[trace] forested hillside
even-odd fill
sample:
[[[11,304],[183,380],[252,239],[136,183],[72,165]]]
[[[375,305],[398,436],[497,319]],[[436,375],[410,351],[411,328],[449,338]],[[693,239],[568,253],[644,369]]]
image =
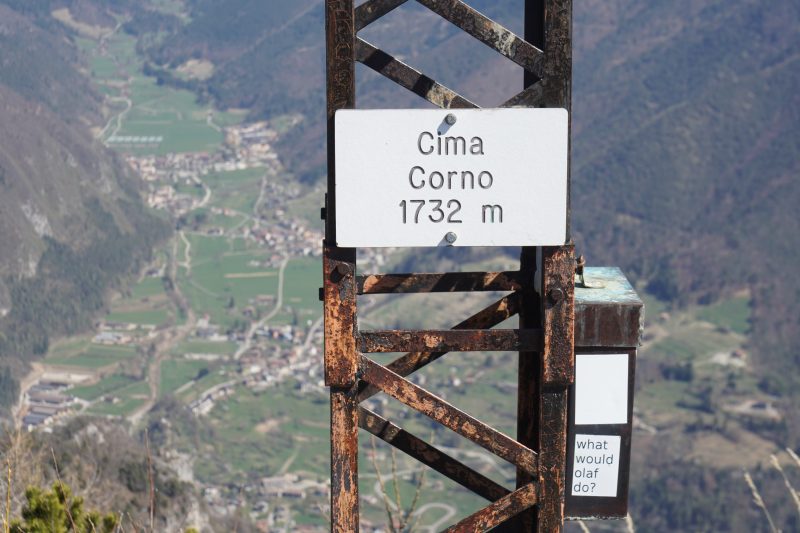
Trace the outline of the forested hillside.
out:
[[[793,214],[800,199],[800,127],[798,98],[800,37],[797,32],[800,6],[787,0],[766,3],[753,0],[652,3],[598,0],[575,4],[573,211],[576,241],[594,263],[618,263],[659,298],[677,304],[712,301],[740,289],[753,290],[753,344],[765,374],[781,375],[798,363],[799,318],[785,313],[800,287],[793,276],[783,276],[797,260],[798,218]],[[306,124],[282,143],[282,154],[298,177],[314,180],[324,173],[323,130],[323,13],[320,1],[276,1],[264,10],[245,0],[192,0],[193,21],[149,52],[155,64],[176,67],[191,58],[203,57],[216,66],[210,79],[195,82],[197,90],[225,107],[248,107],[255,116],[269,116],[292,110],[306,114]],[[366,38],[484,105],[495,105],[513,94],[522,82],[518,69],[460,34],[447,23],[412,1],[361,34]],[[361,105],[394,107],[424,104],[359,66]],[[476,1],[472,5],[521,32],[517,3]],[[784,378],[781,391],[790,390]]]
[[[102,98],[90,87],[68,28],[52,17],[44,2],[35,5],[11,1],[0,5],[0,63],[0,277],[0,353],[3,365],[16,367],[30,355],[44,353],[51,339],[88,328],[95,313],[103,307],[107,290],[138,269],[150,253],[153,245],[170,231],[166,223],[144,210],[139,184],[118,159],[93,138],[92,128],[103,125]],[[14,394],[3,394],[4,403],[14,399]],[[100,16],[103,11],[85,11]],[[113,23],[108,15],[103,21]]]

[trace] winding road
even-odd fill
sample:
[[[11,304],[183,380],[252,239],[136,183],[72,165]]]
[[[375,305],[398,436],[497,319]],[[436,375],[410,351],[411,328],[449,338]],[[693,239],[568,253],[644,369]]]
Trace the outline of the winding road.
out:
[[[281,263],[279,270],[277,294],[276,304],[272,311],[266,315],[257,322],[251,324],[246,334],[245,341],[234,354],[234,359],[237,360],[251,348],[254,333],[276,315],[280,310],[283,304],[283,294],[285,271],[290,259],[286,256]]]

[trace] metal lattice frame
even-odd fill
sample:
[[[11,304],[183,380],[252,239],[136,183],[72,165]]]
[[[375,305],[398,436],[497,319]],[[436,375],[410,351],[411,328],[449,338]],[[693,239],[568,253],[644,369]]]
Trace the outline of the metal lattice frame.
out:
[[[574,251],[572,245],[523,249],[518,272],[356,275],[356,249],[336,247],[336,227],[335,170],[335,133],[332,121],[337,110],[355,108],[355,61],[363,64],[441,108],[477,108],[474,103],[357,36],[357,32],[403,4],[408,0],[369,0],[356,7],[353,0],[326,0],[328,156],[328,186],[324,256],[325,379],[331,394],[331,531],[356,532],[359,528],[358,483],[358,431],[360,427],[492,503],[446,531],[484,531],[499,527],[507,531],[559,531],[563,528],[567,424],[567,388],[574,380]],[[459,0],[415,0],[525,70],[525,89],[500,107],[561,107],[571,110],[571,0],[525,0],[525,38],[521,38]],[[451,351],[519,351],[518,433],[516,440],[494,429],[404,378]],[[452,292],[460,291],[507,291],[511,293],[447,331],[360,331],[357,326],[357,294]],[[386,393],[517,467],[517,488],[511,491],[358,404],[379,392]],[[408,352],[388,365],[379,365],[363,353]],[[490,329],[513,315],[520,316],[519,330]],[[540,287],[533,286],[536,271],[541,267]],[[570,243],[568,219],[566,242]]]

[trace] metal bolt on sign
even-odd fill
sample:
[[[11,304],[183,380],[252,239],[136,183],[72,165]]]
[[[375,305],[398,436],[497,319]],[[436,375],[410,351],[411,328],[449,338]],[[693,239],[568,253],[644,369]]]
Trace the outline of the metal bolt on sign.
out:
[[[641,302],[618,270],[586,270],[593,278],[602,279],[605,289],[588,292],[575,286],[576,262],[569,227],[569,120],[564,120],[563,166],[550,166],[564,181],[562,217],[548,221],[558,228],[557,239],[522,232],[519,270],[504,272],[460,272],[357,275],[356,248],[344,235],[342,220],[357,206],[338,201],[350,176],[338,168],[349,153],[341,151],[351,130],[339,124],[342,115],[355,109],[355,62],[359,62],[443,109],[460,109],[457,130],[467,130],[471,124],[505,120],[502,109],[544,109],[561,121],[553,108],[571,111],[572,45],[572,0],[525,0],[525,33],[521,38],[460,0],[415,0],[423,6],[524,69],[524,86],[520,93],[491,110],[474,111],[478,105],[359,37],[357,33],[408,0],[367,0],[356,6],[354,0],[326,0],[328,157],[328,187],[324,209],[323,284],[326,385],[330,387],[331,425],[331,532],[359,531],[358,456],[359,427],[485,499],[489,504],[445,531],[561,532],[565,518],[622,517],[627,511],[627,468],[630,452],[633,366],[641,327]],[[406,378],[452,351],[518,351],[517,436],[507,436]],[[503,291],[505,296],[448,330],[362,330],[357,326],[358,294]],[[507,206],[494,201],[479,202],[470,212],[466,196],[446,200],[393,199],[396,228],[431,235],[421,246],[469,246],[492,235],[526,222]],[[516,467],[516,486],[503,486],[360,404],[381,392],[414,409]],[[483,154],[487,149],[481,138],[468,140],[445,131],[444,147],[433,144],[441,110],[410,144],[427,156]],[[601,446],[620,467],[591,483],[584,483],[587,472],[574,466],[585,458],[585,447]],[[463,189],[488,194],[504,184],[489,173],[464,173],[447,177]],[[408,161],[410,190],[444,187],[444,178]],[[595,401],[594,375],[621,385],[601,403]],[[549,202],[535,195],[523,196],[531,212],[546,212]],[[368,353],[405,353],[389,364],[378,364]],[[513,315],[519,315],[519,329],[493,328]],[[457,124],[455,112],[444,116],[446,126]],[[477,238],[467,227],[483,230]]]

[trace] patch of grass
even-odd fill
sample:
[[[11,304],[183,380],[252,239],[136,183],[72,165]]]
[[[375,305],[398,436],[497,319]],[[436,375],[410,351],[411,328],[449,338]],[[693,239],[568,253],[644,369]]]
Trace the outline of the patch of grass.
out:
[[[182,354],[190,353],[207,354],[213,354],[224,355],[233,354],[236,350],[236,344],[231,342],[209,342],[196,340],[198,341],[192,341],[180,343],[176,348],[176,352]]]
[[[59,340],[51,346],[47,357],[66,357],[78,354],[86,350],[90,345],[90,339],[86,337],[76,337]]]
[[[91,385],[75,387],[69,393],[81,399],[92,401],[115,390],[122,388],[136,381],[129,376],[115,374],[103,379],[95,384]]]
[[[646,350],[648,356],[662,357],[669,360],[693,361],[704,356],[735,349],[741,345],[741,337],[717,331],[702,323],[691,323],[686,325],[672,326],[667,337],[657,342]]]
[[[131,297],[136,300],[142,300],[142,299],[164,294],[163,281],[158,277],[145,277],[131,289]]]
[[[290,215],[304,219],[312,226],[322,229],[324,225],[320,219],[320,208],[324,203],[324,189],[321,187],[315,187],[302,196],[287,202],[287,211]]]
[[[259,294],[276,294],[278,279],[276,270],[260,266],[251,262],[259,263],[263,261],[266,253],[263,249],[250,253],[238,253],[234,255],[228,252],[228,242],[225,238],[189,235],[192,246],[193,267],[190,278],[182,276],[178,279],[182,290],[197,313],[210,315],[213,323],[229,325],[237,318],[241,318],[240,310],[249,304],[249,300]],[[232,298],[235,309],[228,309]],[[235,277],[239,273],[243,277]]]
[[[166,360],[161,363],[161,378],[159,388],[160,394],[172,393],[181,386],[197,377],[199,372],[203,369],[211,370],[207,361],[177,360]]]
[[[109,314],[106,318],[111,321],[129,323],[140,325],[158,325],[162,324],[168,320],[169,316],[169,310],[163,309],[153,309],[138,311],[116,311]]]
[[[312,310],[315,316],[322,313],[322,305],[318,298],[318,289],[322,282],[321,280],[320,261],[316,258],[303,258],[289,261],[285,271],[284,284],[284,298],[283,303],[284,307],[290,306],[296,309]]]
[[[750,328],[750,298],[743,296],[729,299],[701,309],[697,313],[698,318],[711,323],[717,326],[727,328],[737,333],[743,334],[747,334]]]
[[[221,461],[202,461],[208,465],[196,472],[199,479],[223,481],[233,473],[254,478],[267,475],[274,475],[289,458],[299,451],[292,464],[291,471],[304,470],[324,474],[328,468],[327,451],[328,444],[327,409],[321,408],[328,403],[325,397],[319,396],[317,403],[307,396],[294,393],[295,383],[289,382],[261,393],[255,393],[248,389],[237,388],[234,396],[218,403],[209,416],[210,423],[215,428],[214,453]],[[274,428],[267,434],[259,433],[255,428],[266,420],[279,421],[280,426]],[[218,465],[208,463],[228,464],[230,471]],[[310,420],[316,424],[307,424]]]
[[[87,410],[88,413],[92,414],[118,416],[125,416],[130,414],[145,403],[146,399],[128,398],[115,403],[107,402],[99,402]]]
[[[187,403],[197,398],[200,393],[220,383],[230,380],[231,376],[227,374],[221,374],[218,370],[214,370],[198,380],[191,386],[181,394],[179,396],[180,399]]]
[[[635,402],[638,408],[659,412],[672,411],[677,408],[676,405],[680,400],[686,400],[691,398],[687,391],[689,384],[684,382],[665,380],[650,384],[638,391],[636,395]]]
[[[130,347],[114,346],[107,346],[91,345],[85,351],[73,356],[63,356],[51,357],[47,359],[47,363],[57,365],[73,366],[94,369],[101,368],[121,361],[132,356],[136,355],[135,349]]]
[[[204,188],[200,186],[193,183],[187,184],[184,182],[180,182],[176,184],[175,183],[174,188],[177,194],[181,194],[191,196],[198,198],[202,198],[205,194]],[[193,212],[199,213],[200,209]]]

